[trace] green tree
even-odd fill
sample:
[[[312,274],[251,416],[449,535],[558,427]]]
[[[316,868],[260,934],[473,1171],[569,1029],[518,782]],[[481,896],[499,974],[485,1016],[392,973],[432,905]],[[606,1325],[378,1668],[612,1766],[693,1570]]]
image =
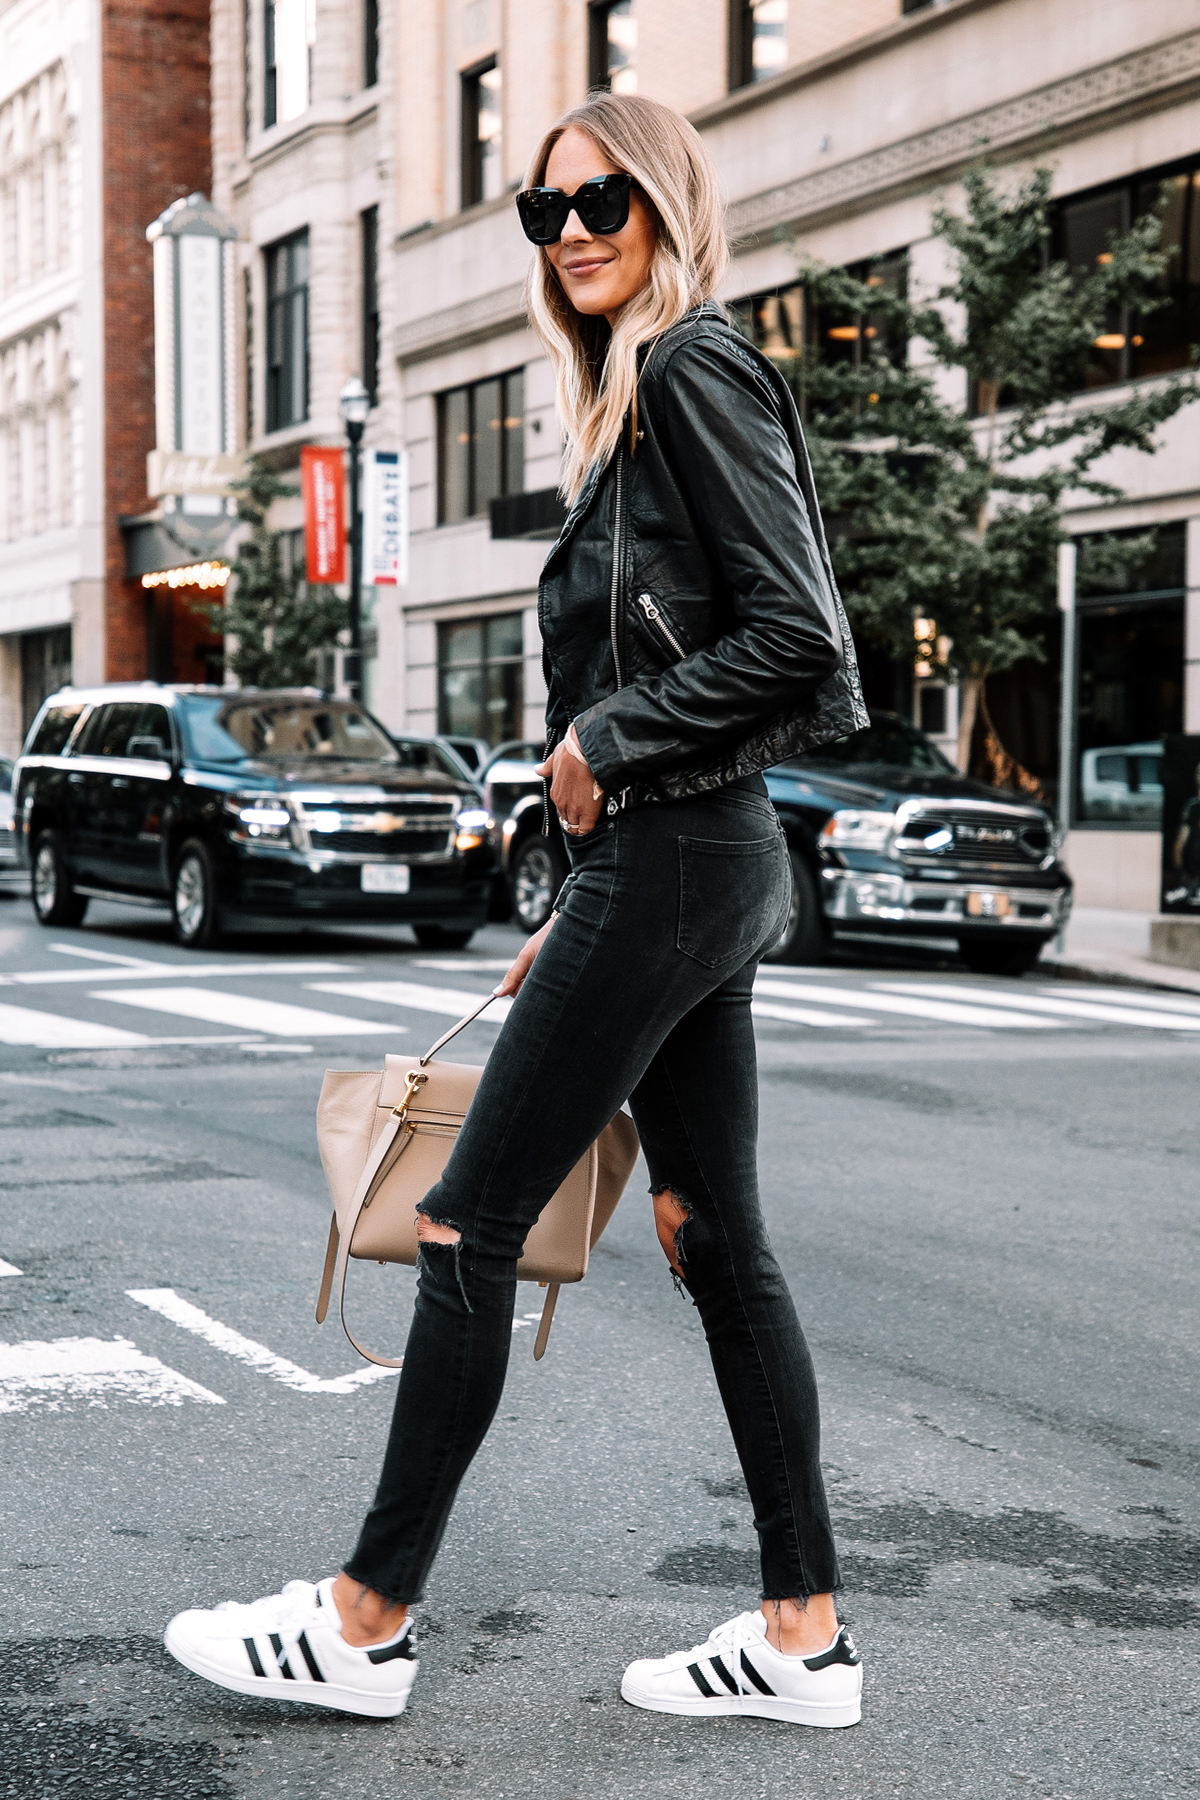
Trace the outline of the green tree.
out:
[[[276,499],[295,496],[299,488],[281,480],[254,455],[247,458],[245,479],[232,485],[238,497],[238,517],[252,528],[241,544],[232,567],[232,591],[226,603],[202,608],[215,629],[236,639],[227,662],[239,685],[269,688],[307,685],[314,679],[313,652],[333,644],[349,623],[348,603],[325,584],[308,586],[300,569],[286,569],[280,533],[267,529],[266,516]]]
[[[854,361],[832,362],[804,349],[796,376],[822,501],[832,515],[835,565],[855,629],[905,663],[918,651],[960,683],[959,767],[967,769],[977,714],[987,727],[996,777],[1022,776],[990,727],[986,680],[1026,658],[1045,659],[1045,627],[1056,605],[1056,548],[1064,539],[1062,504],[1073,493],[1116,502],[1122,491],[1096,472],[1101,459],[1120,447],[1153,454],[1156,431],[1200,391],[1191,374],[1140,386],[1123,397],[1079,398],[1083,360],[1123,306],[1143,315],[1159,303],[1153,292],[1170,259],[1160,248],[1161,214],[1150,214],[1110,240],[1107,257],[1085,272],[1050,259],[1052,172],[1041,168],[1013,190],[1004,191],[982,165],[965,174],[965,213],[938,208],[932,230],[948,249],[951,278],[932,296],[917,302],[808,259],[799,265],[808,305],[822,316],[857,321]],[[1143,555],[1152,538],[1100,545],[1090,553],[1110,571]],[[919,647],[913,636],[915,619],[930,620],[937,630]],[[887,343],[908,342],[911,360],[888,358]]]

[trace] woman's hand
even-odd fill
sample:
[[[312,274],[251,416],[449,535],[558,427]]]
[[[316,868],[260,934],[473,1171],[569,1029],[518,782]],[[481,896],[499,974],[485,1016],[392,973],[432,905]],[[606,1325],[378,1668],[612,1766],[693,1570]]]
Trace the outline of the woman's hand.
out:
[[[551,799],[564,830],[571,836],[582,835],[593,830],[601,812],[604,797],[587,763],[571,751],[565,742],[558,745],[547,760],[537,767],[537,772],[551,779]]]
[[[492,992],[498,996],[514,995],[518,993],[539,951],[553,927],[557,914],[553,914],[548,922],[536,933],[529,938],[501,982]]]

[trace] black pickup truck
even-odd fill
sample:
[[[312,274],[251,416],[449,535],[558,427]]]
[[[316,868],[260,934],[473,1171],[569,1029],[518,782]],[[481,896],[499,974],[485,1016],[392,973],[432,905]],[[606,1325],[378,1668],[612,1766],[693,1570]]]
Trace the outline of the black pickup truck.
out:
[[[979,973],[1018,975],[1033,966],[1043,945],[1067,923],[1072,899],[1072,880],[1058,859],[1060,835],[1045,808],[960,775],[927,737],[895,716],[873,713],[870,728],[767,771],[767,789],[787,833],[793,872],[793,904],[784,935],[768,959],[791,962],[819,962],[835,938],[938,938],[958,948],[968,967]]]
[[[12,778],[17,861],[31,871],[32,902],[39,922],[56,927],[80,923],[91,898],[171,908],[177,939],[187,946],[211,946],[225,925],[273,921],[374,920],[409,923],[423,946],[460,947],[485,922],[496,863],[491,822],[474,783],[439,769],[414,767],[364,708],[311,690],[232,690],[134,684],[61,691],[47,700],[35,720]]]

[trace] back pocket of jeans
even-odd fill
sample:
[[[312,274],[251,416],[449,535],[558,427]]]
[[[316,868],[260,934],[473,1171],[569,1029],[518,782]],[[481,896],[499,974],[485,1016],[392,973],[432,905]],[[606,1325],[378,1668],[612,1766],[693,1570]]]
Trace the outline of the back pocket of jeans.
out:
[[[680,893],[677,947],[685,954],[709,968],[743,962],[770,940],[773,922],[778,918],[785,860],[779,832],[749,842],[726,842],[680,837]]]

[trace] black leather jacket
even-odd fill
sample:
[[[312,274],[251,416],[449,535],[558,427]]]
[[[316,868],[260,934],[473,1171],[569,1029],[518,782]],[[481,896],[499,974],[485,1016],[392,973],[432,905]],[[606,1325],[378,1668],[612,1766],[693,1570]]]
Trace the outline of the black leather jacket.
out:
[[[774,366],[734,331],[721,308],[709,301],[654,341],[642,363],[633,451],[631,419],[609,464],[592,470],[546,561],[538,594],[548,694],[547,725],[550,746],[561,740],[572,720],[594,776],[607,793],[633,800],[682,798],[726,783],[867,725],[853,644],[832,571],[799,418],[788,386]]]

